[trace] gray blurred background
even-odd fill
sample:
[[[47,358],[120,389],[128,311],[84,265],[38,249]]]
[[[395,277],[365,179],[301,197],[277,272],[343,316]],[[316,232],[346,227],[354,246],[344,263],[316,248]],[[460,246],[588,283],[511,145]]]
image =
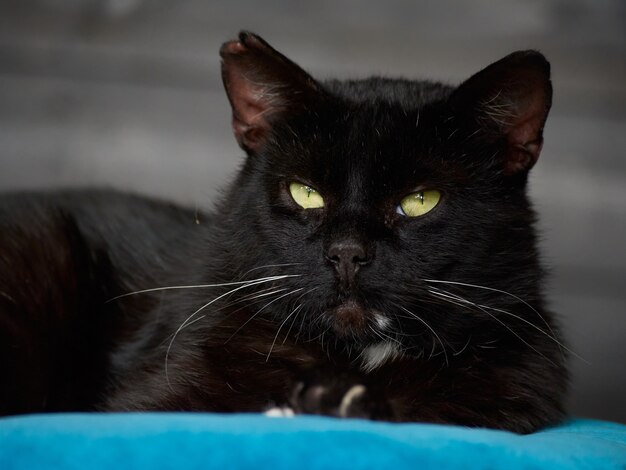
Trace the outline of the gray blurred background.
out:
[[[430,78],[456,83],[515,49],[538,48],[552,61],[555,101],[546,129],[546,141],[541,158],[532,175],[531,194],[540,213],[545,260],[554,268],[549,293],[573,349],[590,363],[573,358],[571,409],[577,415],[626,422],[626,158],[626,3],[622,0],[539,0],[388,1],[330,0],[303,2],[284,0],[0,0],[0,190],[70,186],[111,186],[169,198],[206,208],[243,159],[230,133],[228,105],[219,78],[218,47],[243,28],[255,31],[318,77],[361,77],[372,74]]]

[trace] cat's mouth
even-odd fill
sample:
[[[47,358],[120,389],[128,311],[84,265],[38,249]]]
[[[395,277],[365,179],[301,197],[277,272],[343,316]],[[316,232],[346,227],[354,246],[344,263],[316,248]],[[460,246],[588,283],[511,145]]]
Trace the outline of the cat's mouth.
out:
[[[380,318],[383,318],[381,314],[366,308],[362,303],[354,299],[349,299],[338,305],[327,310],[327,314],[332,324],[332,328],[336,335],[343,338],[349,337],[356,338],[362,338],[369,335],[372,329],[376,327]]]

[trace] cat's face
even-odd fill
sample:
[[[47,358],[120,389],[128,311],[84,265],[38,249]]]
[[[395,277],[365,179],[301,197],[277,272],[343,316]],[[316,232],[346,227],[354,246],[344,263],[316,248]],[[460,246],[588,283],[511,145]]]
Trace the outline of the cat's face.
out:
[[[275,316],[305,328],[305,336],[324,334],[347,343],[363,345],[384,341],[401,343],[403,348],[435,346],[434,341],[462,343],[478,321],[462,310],[459,298],[444,298],[451,285],[436,284],[439,280],[500,286],[503,276],[515,280],[524,258],[534,260],[532,217],[525,195],[525,175],[539,155],[542,128],[550,105],[549,71],[544,58],[535,52],[512,55],[473,77],[457,89],[428,83],[376,79],[357,82],[317,82],[254,35],[242,34],[239,40],[223,45],[224,80],[233,108],[233,125],[238,141],[250,156],[230,195],[234,213],[250,230],[241,236],[256,246],[239,260],[243,270],[273,264],[263,274],[297,274],[283,281],[286,295],[272,306]],[[484,291],[473,299],[485,298]]]

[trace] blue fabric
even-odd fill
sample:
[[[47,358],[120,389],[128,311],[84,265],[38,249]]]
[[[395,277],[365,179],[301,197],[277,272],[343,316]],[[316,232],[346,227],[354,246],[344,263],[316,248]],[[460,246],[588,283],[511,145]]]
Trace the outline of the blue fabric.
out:
[[[626,426],[601,421],[577,420],[530,435],[522,436],[500,431],[425,424],[394,424],[318,417],[270,418],[259,415],[231,415],[180,413],[135,413],[131,414],[63,414],[0,418],[0,468],[4,470],[45,468],[93,470],[131,468],[136,469],[213,468],[290,469],[371,468],[400,469],[499,468],[514,469],[543,468],[555,470],[568,468],[626,469]]]

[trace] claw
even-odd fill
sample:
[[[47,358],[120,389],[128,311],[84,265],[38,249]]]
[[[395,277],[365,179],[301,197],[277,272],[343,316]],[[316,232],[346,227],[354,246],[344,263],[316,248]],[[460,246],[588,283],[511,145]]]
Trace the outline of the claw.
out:
[[[365,386],[358,384],[353,386],[346,392],[341,401],[339,408],[338,413],[340,417],[347,417],[351,405],[354,400],[365,394],[367,390]]]

